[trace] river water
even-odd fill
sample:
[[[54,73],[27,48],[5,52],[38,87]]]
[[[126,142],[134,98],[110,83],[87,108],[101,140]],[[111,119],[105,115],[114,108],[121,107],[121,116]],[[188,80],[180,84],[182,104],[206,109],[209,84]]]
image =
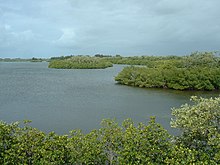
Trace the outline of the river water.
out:
[[[87,133],[93,129],[99,128],[101,120],[105,118],[115,118],[120,124],[124,119],[131,118],[136,122],[142,122],[147,123],[150,116],[156,116],[156,121],[161,124],[172,133],[176,133],[170,128],[169,124],[171,116],[171,107],[180,107],[180,105],[189,101],[191,95],[196,95],[208,97],[215,96],[219,96],[220,92],[191,92],[162,89],[145,89],[125,86],[116,84],[114,77],[125,67],[121,65],[115,65],[111,68],[94,70],[90,69],[77,70],[49,69],[47,62],[37,63],[26,62],[14,63],[7,63],[1,62],[0,67],[0,120],[8,122],[22,121],[27,119],[32,121],[31,125],[43,131],[47,132],[54,131],[60,134],[65,134],[74,129],[82,129],[83,132]]]

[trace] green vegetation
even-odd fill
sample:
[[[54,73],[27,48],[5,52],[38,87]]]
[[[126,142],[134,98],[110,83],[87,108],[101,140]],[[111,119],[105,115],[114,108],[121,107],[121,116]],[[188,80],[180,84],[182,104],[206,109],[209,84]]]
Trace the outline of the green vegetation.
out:
[[[161,63],[163,63],[165,61],[177,61],[181,59],[183,57],[173,56],[141,56],[127,57],[123,57],[119,55],[117,55],[112,57],[106,58],[110,61],[115,64],[119,64],[134,65],[142,65],[150,67],[155,67]]]
[[[32,62],[43,62],[44,60],[40,58],[36,58],[34,57],[29,61]]]
[[[176,117],[171,122],[171,126],[175,128],[179,128],[182,132],[181,136],[175,138],[177,144],[182,144],[188,148],[197,150],[201,153],[200,157],[207,156],[202,154],[204,151],[215,160],[218,160],[218,163],[220,163],[220,97],[207,99],[208,98],[198,98],[195,96],[191,97],[192,105],[187,104],[183,105],[179,108],[172,108],[172,115]]]
[[[121,126],[113,120],[106,119],[102,121],[100,129],[94,130],[87,134],[83,134],[80,130],[71,131],[69,135],[58,135],[53,132],[46,134],[36,129],[29,126],[27,121],[22,128],[18,123],[8,124],[0,121],[0,164],[127,164],[190,164],[220,164],[220,98],[212,98],[208,99],[202,98],[192,97],[193,105],[185,104],[179,108],[175,108],[171,111],[174,118],[171,122],[172,127],[180,129],[183,133],[178,136],[171,136],[165,129],[155,122],[155,118],[153,116],[147,125],[140,123],[136,126],[131,119],[125,120]]]
[[[179,57],[175,57],[170,56],[166,58],[156,57],[158,58],[148,57],[152,60],[145,60],[141,61],[146,65],[142,67],[133,66],[125,67],[114,79],[120,84],[132,86],[151,88],[169,88],[179,90],[211,90],[220,89],[220,58],[216,56],[214,52],[206,52],[202,53],[196,52],[189,56]],[[138,64],[137,62],[134,63]]]
[[[100,58],[96,57],[82,56],[71,56],[67,58],[63,57],[63,59],[53,60],[51,60],[48,67],[50,68],[63,69],[103,69],[108,67],[112,67],[113,66],[112,63],[107,61],[107,60]]]
[[[0,62],[39,62],[48,61],[48,59],[38,58],[32,57],[34,58],[29,59],[17,58],[0,58]]]
[[[28,62],[28,59],[14,58],[0,58],[0,62]]]
[[[115,79],[118,83],[127,85],[132,86],[144,87],[149,88],[169,88],[179,90],[209,90],[220,89],[220,69],[218,68],[210,68],[206,67],[202,68],[203,67],[189,68],[190,69],[184,68],[174,68],[176,67],[168,68],[157,68],[137,67],[131,66],[129,67],[125,67],[115,78]]]

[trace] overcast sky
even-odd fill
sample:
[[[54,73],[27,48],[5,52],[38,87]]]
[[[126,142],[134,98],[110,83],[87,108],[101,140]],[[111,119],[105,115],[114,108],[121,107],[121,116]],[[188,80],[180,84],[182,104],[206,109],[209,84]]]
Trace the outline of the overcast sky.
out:
[[[48,57],[75,54],[84,54],[93,55],[98,53],[103,54],[112,54],[110,55],[120,54],[125,56],[138,55],[185,55],[195,51],[213,51],[220,50],[220,0],[0,0],[0,58],[11,57],[31,58],[34,57]]]

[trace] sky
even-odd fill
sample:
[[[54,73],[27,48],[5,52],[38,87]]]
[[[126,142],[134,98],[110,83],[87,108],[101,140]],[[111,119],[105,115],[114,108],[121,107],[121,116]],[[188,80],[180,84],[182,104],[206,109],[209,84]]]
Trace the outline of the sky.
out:
[[[42,57],[46,58],[50,57],[68,55],[90,55],[99,54],[114,55],[119,54],[123,56],[154,55],[186,55],[196,51],[220,51],[220,0],[122,0],[0,0],[0,58],[23,58]]]

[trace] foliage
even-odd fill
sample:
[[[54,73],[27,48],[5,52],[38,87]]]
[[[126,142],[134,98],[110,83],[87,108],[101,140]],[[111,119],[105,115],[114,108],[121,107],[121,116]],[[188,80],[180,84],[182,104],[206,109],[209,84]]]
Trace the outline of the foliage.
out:
[[[0,58],[0,62],[39,62],[48,61],[48,59],[38,58],[32,57],[34,58],[29,59],[15,58]]]
[[[146,66],[149,68],[155,68],[163,66],[168,66],[180,68],[188,68],[200,66],[209,67],[219,67],[220,61],[220,59],[217,52],[194,52],[187,56],[176,56],[172,55],[168,56],[143,56],[123,57],[119,55],[118,55],[107,58],[110,61],[115,64],[119,64],[136,65],[141,65]]]
[[[43,59],[39,58],[37,58],[33,57],[30,61],[31,62],[43,62]]]
[[[177,64],[179,60],[183,58],[182,57],[174,56],[139,56],[127,57],[123,57],[119,55],[117,55],[112,57],[106,58],[109,62],[110,61],[115,64],[119,64],[136,65],[140,65],[147,66],[152,68],[157,66],[158,64],[163,63],[167,61],[168,62],[177,62]]]
[[[169,150],[171,146],[171,144],[169,140],[170,136],[167,131],[160,126],[160,125],[155,123],[155,118],[151,118],[148,125],[144,125],[143,123],[139,123],[137,127],[135,127],[133,122],[129,119],[124,121],[123,125],[124,125],[125,132],[123,133],[121,150],[119,150],[119,162],[123,164],[152,164],[152,163],[156,164],[160,164],[164,163],[166,158],[169,154]]]
[[[181,143],[191,149],[201,150],[208,155],[205,156],[214,157],[220,163],[219,159],[220,155],[220,97],[216,98],[209,98],[211,99],[192,97],[191,100],[194,104],[190,105],[187,104],[183,105],[179,108],[175,108],[172,110],[172,114],[175,118],[171,122],[172,127],[181,129],[182,133],[181,137],[176,137],[177,143]]]
[[[144,67],[139,67],[135,66],[125,67],[115,78],[116,81],[121,84],[132,86],[144,87],[149,88],[169,88],[179,90],[211,90],[220,89],[220,70],[219,66],[220,66],[219,58],[214,56],[213,53],[209,53],[205,52],[206,53],[196,53],[186,57],[178,58],[171,58],[164,60],[156,60]]]
[[[132,86],[144,87],[149,88],[169,88],[179,90],[209,90],[220,89],[220,68],[200,68],[202,67],[186,69],[187,68],[170,68],[167,66],[169,68],[160,67],[162,68],[154,68],[140,67],[128,66],[130,67],[125,67],[115,78],[116,81],[121,84]]]
[[[58,135],[53,132],[46,134],[28,125],[28,120],[22,128],[18,123],[8,124],[0,121],[0,164],[77,164],[124,164],[128,165],[143,164],[219,164],[220,152],[220,97],[207,99],[203,98],[191,97],[194,104],[190,105],[186,104],[172,110],[172,114],[175,118],[171,122],[172,127],[181,129],[182,134],[178,136],[172,136],[160,125],[155,122],[155,117],[152,116],[148,124],[140,123],[136,125],[131,119],[124,120],[121,127],[115,120],[107,119],[103,120],[100,129],[94,130],[87,134],[83,134],[80,130],[72,130],[69,135]]]
[[[218,56],[217,52],[194,52],[189,56],[187,56],[183,57],[183,59],[182,63],[183,63],[182,67],[188,68],[201,66],[208,67],[219,67],[220,65],[220,58]]]
[[[0,164],[120,164],[133,164],[158,163],[164,163],[168,148],[172,144],[169,142],[170,134],[158,124],[154,123],[156,119],[152,118],[147,126],[141,123],[136,127],[135,126],[131,119],[124,121],[123,126],[119,126],[118,123],[113,120],[107,119],[102,121],[100,129],[92,131],[84,136],[81,131],[77,130],[71,131],[70,135],[57,135],[53,132],[46,134],[25,124],[25,127],[19,127],[18,123],[8,124],[1,122],[0,125],[0,137],[1,143],[0,147],[1,151],[0,160]],[[163,154],[158,155],[161,151]]]
[[[112,63],[109,62],[104,59],[96,57],[82,56],[74,56],[69,58],[60,60],[54,60],[50,61],[48,68],[65,69],[103,69],[108,67],[112,67]]]

